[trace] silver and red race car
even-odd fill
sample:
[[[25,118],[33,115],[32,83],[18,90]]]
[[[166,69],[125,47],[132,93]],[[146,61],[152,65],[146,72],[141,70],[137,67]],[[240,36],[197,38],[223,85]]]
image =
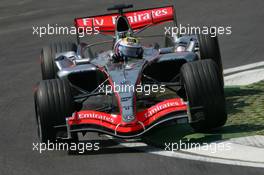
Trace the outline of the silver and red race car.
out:
[[[163,48],[155,42],[151,45],[142,44],[144,37],[138,37],[140,33],[150,27],[166,22],[171,22],[177,25],[174,7],[170,6],[132,11],[123,11],[133,5],[117,5],[107,10],[117,10],[117,13],[75,19],[75,28],[80,29],[92,28],[103,35],[111,36],[110,40],[92,43],[85,43],[80,41],[81,37],[77,35],[77,44],[69,42],[54,43],[42,49],[40,59],[41,59],[42,81],[39,82],[34,95],[36,116],[39,136],[42,142],[54,141],[60,138],[78,140],[77,133],[98,132],[122,138],[131,138],[138,137],[159,124],[187,121],[195,131],[201,132],[210,131],[224,125],[227,118],[225,107],[225,102],[223,78],[223,72],[220,53],[217,37],[213,37],[208,34],[163,36],[165,43]],[[107,50],[107,45],[111,46]],[[101,48],[96,50],[95,47]]]

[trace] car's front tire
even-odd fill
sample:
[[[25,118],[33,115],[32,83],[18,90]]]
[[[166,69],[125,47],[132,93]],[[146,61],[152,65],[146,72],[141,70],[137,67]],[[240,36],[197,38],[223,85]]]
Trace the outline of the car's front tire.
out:
[[[184,64],[181,69],[181,76],[184,86],[186,93],[188,104],[188,111],[191,124],[192,128],[196,131],[200,132],[204,132],[212,130],[218,128],[222,126],[226,123],[227,117],[225,105],[225,101],[224,90],[222,85],[220,81],[221,77],[218,66],[211,60],[201,60]]]
[[[69,84],[67,80],[54,79],[52,80],[44,80],[39,83],[34,95],[35,99],[35,108],[38,127],[38,132],[41,142],[47,143],[49,139],[49,141],[53,142],[56,140],[57,130],[53,126],[65,125],[65,118],[71,116],[74,111],[74,103]]]

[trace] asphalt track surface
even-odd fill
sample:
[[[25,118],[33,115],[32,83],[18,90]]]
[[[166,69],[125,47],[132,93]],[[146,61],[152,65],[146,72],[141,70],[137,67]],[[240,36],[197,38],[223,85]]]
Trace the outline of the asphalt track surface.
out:
[[[47,24],[72,24],[72,19],[77,16],[84,16],[105,13],[105,9],[112,4],[121,2],[110,0],[104,1],[74,0],[57,1],[51,0],[39,1],[27,0],[1,0],[0,5],[0,120],[0,175],[23,174],[27,175],[50,174],[120,174],[152,174],[212,174],[216,175],[229,174],[264,174],[262,169],[225,165],[158,156],[116,146],[110,141],[104,141],[99,137],[93,138],[99,140],[103,147],[101,151],[78,156],[70,156],[65,152],[46,152],[41,154],[32,151],[32,143],[37,141],[33,102],[33,88],[35,83],[41,79],[38,58],[41,47],[49,42],[58,38],[57,36],[40,38],[32,35],[32,26],[39,26]],[[263,34],[264,4],[263,0],[232,0],[220,0],[216,1],[206,0],[177,0],[176,6],[179,22],[184,24],[203,25],[232,25],[232,36],[224,36],[220,38],[224,67],[227,68],[263,60]],[[174,3],[173,1],[151,1],[134,1],[135,8],[142,8],[158,6]],[[110,145],[114,148],[103,148]]]

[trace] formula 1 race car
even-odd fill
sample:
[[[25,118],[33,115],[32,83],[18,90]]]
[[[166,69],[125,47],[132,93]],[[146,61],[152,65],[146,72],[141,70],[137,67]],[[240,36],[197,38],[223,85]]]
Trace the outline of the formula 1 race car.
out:
[[[209,34],[163,36],[165,43],[163,48],[155,42],[151,45],[145,46],[142,42],[145,37],[138,37],[141,32],[152,26],[166,22],[171,22],[177,25],[174,7],[170,6],[132,11],[124,11],[124,9],[132,8],[132,5],[117,5],[107,10],[117,10],[117,13],[75,19],[75,28],[84,30],[89,27],[104,35],[111,36],[111,40],[92,43],[85,43],[80,41],[81,37],[77,34],[77,44],[69,42],[54,43],[42,49],[40,57],[41,61],[42,79],[38,84],[34,95],[36,116],[39,136],[42,142],[53,141],[60,139],[78,139],[77,133],[96,132],[123,138],[131,138],[138,137],[157,125],[180,121],[187,121],[196,132],[207,132],[223,126],[227,119],[225,103],[222,62],[217,37],[213,37]],[[97,45],[101,50],[96,52],[93,48]],[[108,43],[111,47],[106,49]]]

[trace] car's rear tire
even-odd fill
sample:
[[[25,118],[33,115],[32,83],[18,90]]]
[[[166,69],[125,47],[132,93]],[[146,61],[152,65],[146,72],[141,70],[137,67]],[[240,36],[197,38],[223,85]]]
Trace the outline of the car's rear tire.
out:
[[[69,84],[67,80],[54,79],[52,80],[45,80],[40,82],[35,92],[35,108],[38,127],[38,131],[41,142],[47,142],[48,140],[51,142],[56,141],[57,131],[53,126],[65,125],[65,118],[71,116],[74,111],[74,103]]]
[[[55,60],[55,55],[58,53],[69,51],[76,51],[77,49],[77,48],[76,44],[69,42],[61,42],[59,43],[53,43],[48,46],[43,47],[41,51],[40,59],[41,63],[42,77],[43,80],[52,79],[56,78],[56,74],[58,70],[55,64],[54,58]]]
[[[200,132],[204,132],[212,130],[218,128],[222,126],[226,123],[227,117],[225,105],[225,100],[224,91],[223,87],[220,82],[221,76],[219,72],[219,68],[217,67],[216,63],[211,60],[200,60],[198,61],[192,62],[184,64],[181,69],[181,75],[184,86],[186,93],[188,104],[188,109],[189,117],[191,124],[192,128],[196,131]]]
[[[206,59],[210,59],[214,61],[218,67],[219,70],[221,75],[221,80],[224,86],[223,77],[223,69],[220,50],[218,39],[218,37],[216,36],[214,37],[209,34],[198,34],[198,41],[199,45],[200,57],[201,60]]]

